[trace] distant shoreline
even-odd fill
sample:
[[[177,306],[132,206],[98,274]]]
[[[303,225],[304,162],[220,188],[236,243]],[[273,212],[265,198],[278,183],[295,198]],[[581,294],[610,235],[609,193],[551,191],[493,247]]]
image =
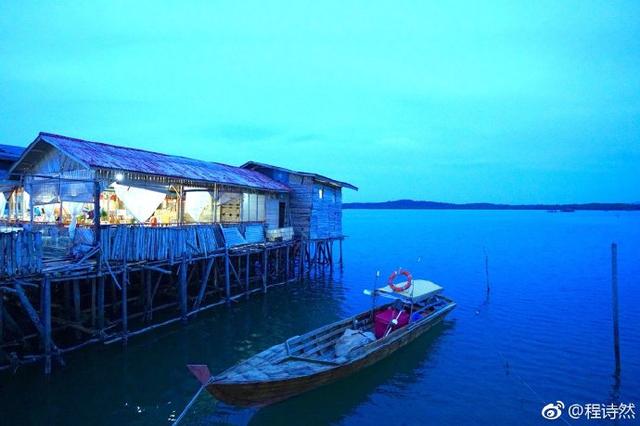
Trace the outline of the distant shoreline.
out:
[[[595,211],[640,211],[640,203],[594,203],[572,204],[506,204],[484,203],[450,203],[427,201],[403,200],[394,200],[396,201],[376,202],[365,202],[343,203],[343,209],[382,209],[405,210],[540,210],[552,212]]]

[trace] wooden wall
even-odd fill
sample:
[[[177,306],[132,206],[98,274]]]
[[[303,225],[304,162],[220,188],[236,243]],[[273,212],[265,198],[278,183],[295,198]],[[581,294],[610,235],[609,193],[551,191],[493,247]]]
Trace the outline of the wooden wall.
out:
[[[341,199],[341,189],[317,182],[313,184],[312,199],[312,209],[310,231],[310,239],[317,239],[342,236],[342,231],[341,220],[342,216]],[[322,198],[319,196],[322,189]]]
[[[313,179],[309,177],[299,176],[300,175],[289,174],[289,178],[287,184],[292,190],[290,197],[289,212],[291,220],[291,225],[294,229],[295,234],[309,239],[310,232],[313,201],[312,199],[313,183]]]
[[[328,185],[315,181],[313,177],[295,174],[259,166],[256,170],[276,180],[286,184],[292,189],[287,206],[287,225],[292,226],[296,235],[309,239],[333,238],[342,236],[342,205],[341,188]],[[271,206],[271,200],[267,200],[267,224],[277,226],[278,208],[278,200],[274,200]],[[319,189],[323,189],[323,198],[319,196]]]

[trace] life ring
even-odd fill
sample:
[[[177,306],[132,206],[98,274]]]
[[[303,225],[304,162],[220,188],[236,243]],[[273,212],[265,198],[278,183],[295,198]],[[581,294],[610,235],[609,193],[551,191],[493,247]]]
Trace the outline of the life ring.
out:
[[[395,292],[402,292],[410,288],[412,284],[412,276],[410,272],[401,268],[400,270],[392,272],[388,279],[388,284],[391,289]],[[404,286],[400,287],[394,284],[394,279],[399,275],[403,275],[408,279]]]

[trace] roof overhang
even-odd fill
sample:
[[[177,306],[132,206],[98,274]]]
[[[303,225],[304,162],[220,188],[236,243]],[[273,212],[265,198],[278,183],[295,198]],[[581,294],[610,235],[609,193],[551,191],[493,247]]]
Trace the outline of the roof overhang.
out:
[[[315,181],[332,186],[348,188],[357,191],[359,188],[349,183],[329,178],[325,176],[314,173],[297,171],[277,166],[253,161],[248,161],[239,167],[254,170],[257,168],[264,168],[281,171],[282,172],[313,178]]]

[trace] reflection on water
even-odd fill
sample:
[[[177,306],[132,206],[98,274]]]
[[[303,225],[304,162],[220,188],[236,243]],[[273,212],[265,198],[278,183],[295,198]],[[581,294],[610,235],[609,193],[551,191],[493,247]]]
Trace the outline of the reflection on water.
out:
[[[191,363],[207,363],[214,373],[292,336],[370,308],[371,302],[361,291],[374,285],[376,270],[382,271],[381,282],[388,272],[400,266],[408,267],[415,277],[430,279],[440,284],[459,305],[443,323],[387,359],[344,380],[290,400],[262,409],[238,409],[218,403],[205,392],[197,399],[183,424],[246,424],[269,425],[303,421],[309,424],[540,424],[541,400],[575,403],[640,402],[640,295],[637,290],[640,273],[640,213],[577,212],[571,215],[552,215],[540,212],[414,211],[346,211],[344,227],[349,237],[344,243],[345,271],[283,286],[202,314],[184,326],[176,324],[130,340],[128,347],[98,345],[68,356],[66,369],[55,369],[52,378],[42,377],[41,368],[21,369],[16,376],[0,376],[0,411],[2,424],[115,424],[150,425],[167,424],[179,414],[199,387],[184,365]],[[619,279],[622,375],[618,384],[611,376],[614,367],[611,340],[609,248],[612,241],[619,242]],[[485,249],[489,259],[491,286],[490,300],[486,292]]]

